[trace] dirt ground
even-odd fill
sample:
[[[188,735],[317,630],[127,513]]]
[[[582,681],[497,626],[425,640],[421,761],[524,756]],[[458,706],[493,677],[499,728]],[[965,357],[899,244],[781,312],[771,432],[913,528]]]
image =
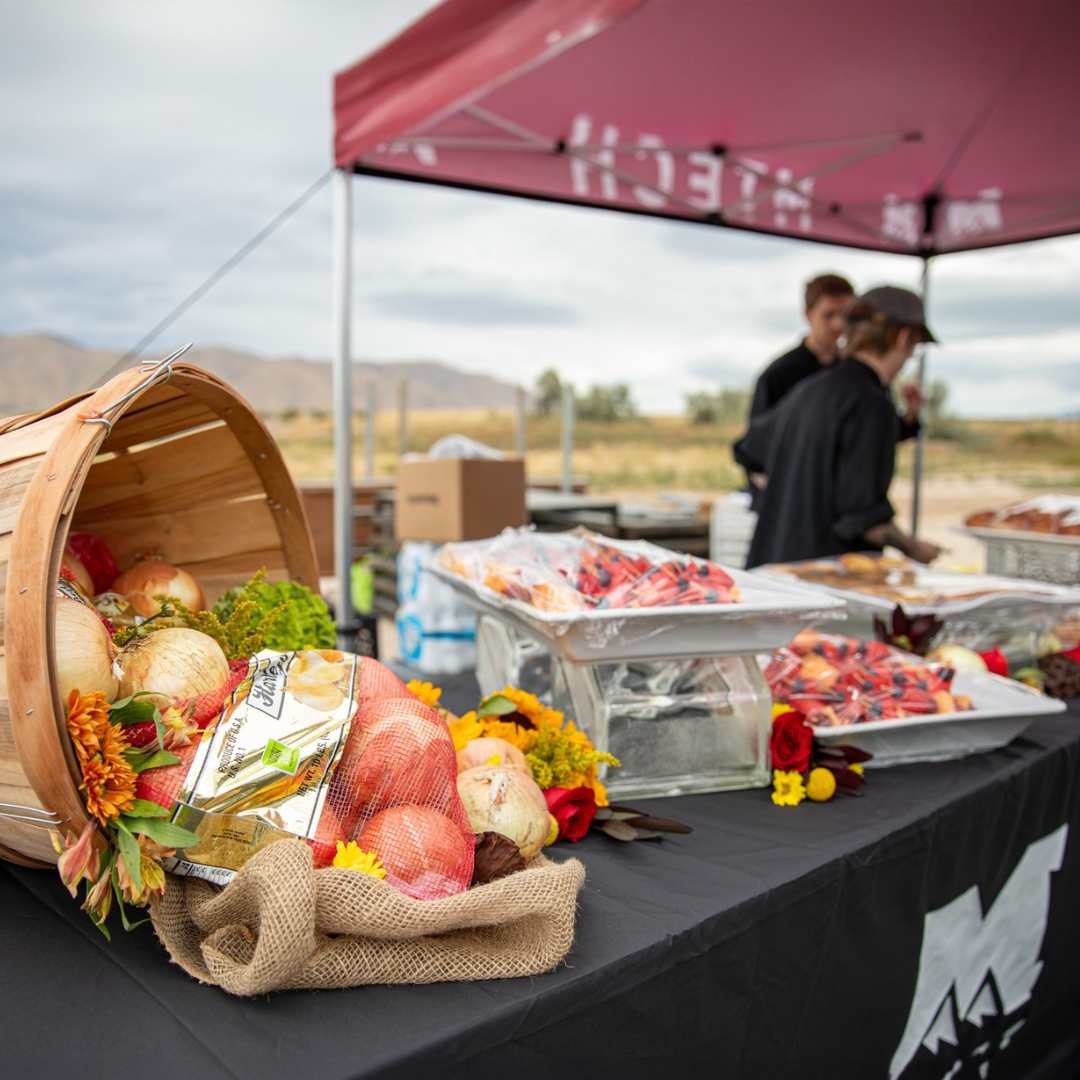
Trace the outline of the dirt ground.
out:
[[[985,569],[985,545],[981,540],[953,531],[967,514],[980,509],[1001,507],[1033,496],[1031,490],[996,478],[942,477],[923,479],[920,493],[919,536],[943,547],[943,553],[934,564],[937,568],[978,572]],[[898,516],[898,524],[906,530],[910,529],[912,505],[912,482],[905,478],[896,478],[890,490],[890,498]]]

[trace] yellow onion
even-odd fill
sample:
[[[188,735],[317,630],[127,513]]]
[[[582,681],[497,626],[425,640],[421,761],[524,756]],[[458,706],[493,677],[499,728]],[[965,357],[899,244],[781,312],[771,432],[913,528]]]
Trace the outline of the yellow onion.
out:
[[[153,556],[143,556],[135,565],[119,574],[110,588],[126,597],[137,614],[146,618],[156,615],[162,604],[153,597],[164,595],[177,598],[191,611],[202,611],[206,606],[203,590],[192,575]]]
[[[523,769],[531,775],[531,771],[521,750],[505,740],[492,737],[482,737],[469,741],[457,754],[457,765],[459,774],[470,768],[490,763],[505,765]],[[491,758],[498,756],[499,761],[492,762]]]
[[[133,638],[117,655],[115,663],[120,674],[119,693],[122,697],[141,691],[152,693],[161,701],[176,699],[182,700],[218,689],[227,682],[229,675],[228,662],[219,644],[207,635],[189,628],[170,627],[150,632],[145,638]]]
[[[61,595],[56,597],[55,620],[55,646],[58,688],[64,702],[73,687],[85,694],[99,691],[104,692],[109,703],[118,697],[118,682],[113,669],[113,661],[117,651],[105,626],[94,609],[78,601]]]
[[[978,653],[966,647],[950,643],[946,643],[936,647],[927,654],[925,658],[928,662],[941,664],[956,670],[988,671],[986,663]]]
[[[457,782],[458,791],[474,833],[493,831],[504,835],[516,844],[527,862],[543,845],[550,827],[548,806],[542,791],[530,775],[521,769],[507,765],[474,767],[458,774]]]

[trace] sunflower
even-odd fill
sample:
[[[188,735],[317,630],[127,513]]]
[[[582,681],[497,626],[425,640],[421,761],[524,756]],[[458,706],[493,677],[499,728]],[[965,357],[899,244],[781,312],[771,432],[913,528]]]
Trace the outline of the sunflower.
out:
[[[78,759],[82,764],[100,752],[102,739],[109,727],[109,706],[105,699],[105,694],[100,691],[82,695],[77,689],[72,689],[68,698],[67,728],[74,745]]]
[[[510,720],[519,727],[536,730],[543,728],[560,729],[564,718],[563,714],[542,704],[535,695],[507,685],[501,692],[502,696],[508,698],[517,706],[517,711],[499,718],[505,722]]]
[[[475,711],[471,711],[449,722],[448,727],[453,741],[455,752],[460,751],[468,742],[487,734],[483,725],[477,718]]]
[[[420,680],[411,680],[407,685],[408,689],[424,704],[434,708],[439,708],[439,700],[443,689],[433,686],[432,682],[424,682]]]

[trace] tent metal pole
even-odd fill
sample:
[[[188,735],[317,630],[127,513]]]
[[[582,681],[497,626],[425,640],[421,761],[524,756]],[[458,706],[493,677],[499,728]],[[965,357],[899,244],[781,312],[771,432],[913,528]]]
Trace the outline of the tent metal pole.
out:
[[[516,395],[516,416],[515,449],[518,455],[524,458],[526,451],[527,396],[524,388],[519,386]]]
[[[375,381],[370,381],[367,386],[365,421],[365,475],[369,478],[375,477],[375,430],[376,418],[375,395]]]
[[[333,238],[333,301],[332,312],[334,340],[332,379],[335,471],[334,498],[334,563],[336,582],[335,607],[339,648],[354,652],[355,636],[358,626],[351,598],[351,568],[353,560],[354,531],[352,465],[351,312],[351,249],[352,245],[351,176],[346,170],[336,169],[333,176],[332,222]]]
[[[560,490],[564,493],[570,493],[573,489],[573,481],[572,460],[574,440],[574,416],[575,406],[573,385],[566,383],[562,388],[561,431],[561,475]]]
[[[397,388],[398,398],[398,456],[403,458],[408,451],[408,387],[409,381],[407,376],[399,379]]]
[[[924,450],[927,433],[925,421],[917,433],[914,453],[911,522],[911,532],[913,537],[917,537],[919,527],[921,484]],[[930,256],[923,256],[920,286],[920,294],[923,301],[925,316],[927,301]],[[925,395],[926,349],[925,342],[919,346],[917,380]],[[923,410],[920,408],[920,419],[924,419]]]

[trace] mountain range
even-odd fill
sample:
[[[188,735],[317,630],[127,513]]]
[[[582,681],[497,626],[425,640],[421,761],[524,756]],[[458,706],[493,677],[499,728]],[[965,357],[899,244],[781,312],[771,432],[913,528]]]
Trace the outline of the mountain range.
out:
[[[0,416],[36,412],[100,384],[101,379],[120,358],[121,353],[89,349],[49,334],[0,337]],[[399,382],[406,377],[409,409],[454,408],[508,408],[516,406],[517,387],[491,377],[462,372],[436,361],[354,362],[352,376],[354,409],[366,407],[368,385],[374,382],[376,409],[397,408]],[[332,411],[330,362],[297,358],[269,359],[232,349],[210,347],[190,349],[183,359],[220,377],[265,416],[289,409]],[[172,349],[149,349],[143,358],[153,361]]]

